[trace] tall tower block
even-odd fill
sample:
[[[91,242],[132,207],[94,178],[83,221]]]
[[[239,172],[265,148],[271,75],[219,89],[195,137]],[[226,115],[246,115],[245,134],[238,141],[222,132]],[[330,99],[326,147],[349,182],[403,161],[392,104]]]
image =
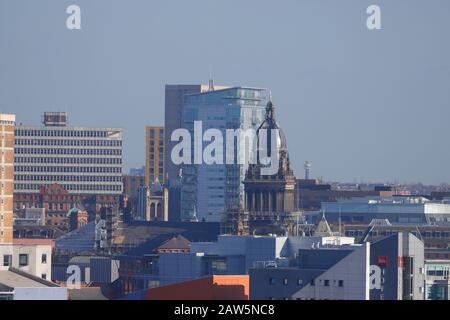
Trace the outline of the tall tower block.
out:
[[[7,114],[0,114],[0,193],[0,244],[12,244],[13,240],[13,201],[14,179],[14,137],[15,115]]]

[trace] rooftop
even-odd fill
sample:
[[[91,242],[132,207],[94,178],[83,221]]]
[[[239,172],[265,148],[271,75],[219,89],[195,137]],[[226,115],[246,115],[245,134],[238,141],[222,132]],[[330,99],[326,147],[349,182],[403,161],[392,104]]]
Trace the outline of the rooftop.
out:
[[[0,284],[8,287],[12,289],[21,287],[28,288],[39,288],[54,287],[58,287],[58,285],[40,278],[34,276],[27,273],[14,268],[10,268],[9,270],[5,271],[0,271]]]

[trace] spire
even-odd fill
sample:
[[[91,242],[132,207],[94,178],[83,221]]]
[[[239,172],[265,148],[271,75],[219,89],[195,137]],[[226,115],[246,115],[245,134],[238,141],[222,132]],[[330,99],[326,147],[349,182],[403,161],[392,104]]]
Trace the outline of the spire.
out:
[[[267,105],[266,106],[266,119],[273,119],[275,118],[274,111],[275,113],[275,108],[272,101],[272,94],[271,89],[269,92]]]
[[[322,211],[322,217],[317,226],[314,232],[314,236],[324,237],[325,236],[331,236],[333,235],[330,227],[325,217],[325,213],[326,212]]]
[[[208,91],[214,91],[214,83],[211,69],[210,67],[209,83]]]

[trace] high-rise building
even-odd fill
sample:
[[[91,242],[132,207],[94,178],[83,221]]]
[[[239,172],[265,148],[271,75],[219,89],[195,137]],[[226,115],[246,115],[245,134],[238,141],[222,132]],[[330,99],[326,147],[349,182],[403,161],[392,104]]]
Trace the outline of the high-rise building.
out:
[[[231,165],[227,163],[224,151],[222,164],[208,164],[204,162],[200,164],[182,164],[181,220],[219,222],[223,220],[225,209],[229,207],[244,206],[244,187],[243,182],[248,164],[240,164],[236,157]],[[223,148],[227,151],[226,134],[227,129],[256,129],[264,119],[264,89],[241,87],[234,87],[189,95],[185,96],[182,118],[182,127],[190,131],[192,139],[194,137],[195,121],[201,121],[202,130],[215,129],[220,131],[223,137]],[[233,148],[234,154],[237,155],[237,142]],[[192,145],[191,155],[194,156],[194,142]]]
[[[176,143],[171,141],[171,135],[174,130],[182,127],[182,112],[185,95],[202,92],[207,90],[207,85],[165,85],[165,123],[164,125],[166,134],[164,138],[165,140],[165,158],[164,169],[166,177],[169,181],[177,178],[179,174],[180,166],[175,164],[171,160],[171,151]]]
[[[0,244],[12,244],[13,240],[13,232],[12,228],[13,224],[13,206],[14,164],[14,137],[15,115],[7,114],[0,114],[0,147],[1,151],[0,160],[0,182],[1,186],[0,191]]]
[[[146,126],[146,152],[145,175],[145,181],[147,185],[149,185],[158,179],[160,183],[164,183],[164,127]]]
[[[122,192],[122,129],[112,128],[69,127],[67,123],[67,117],[66,113],[46,112],[43,119],[43,126],[15,126],[15,140],[14,195],[39,193],[40,187],[47,187],[55,183],[62,185],[70,194],[90,194],[119,196]]]
[[[210,84],[182,85],[165,85],[165,120],[164,127],[166,132],[164,139],[165,143],[164,164],[164,172],[166,180],[177,180],[179,176],[180,166],[175,164],[171,160],[171,152],[176,143],[171,141],[171,135],[173,131],[179,128],[182,128],[182,113],[185,97],[190,94],[206,92],[212,89],[218,90],[228,88],[224,86],[214,86],[211,79]]]

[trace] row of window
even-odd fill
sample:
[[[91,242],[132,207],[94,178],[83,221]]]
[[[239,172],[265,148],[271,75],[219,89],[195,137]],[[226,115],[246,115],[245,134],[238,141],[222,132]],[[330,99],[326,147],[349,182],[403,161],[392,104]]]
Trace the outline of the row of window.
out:
[[[19,265],[20,267],[24,267],[29,265],[29,255],[27,254],[19,254]],[[3,265],[4,267],[8,267],[12,266],[12,255],[3,255]],[[41,257],[41,264],[47,264],[47,254],[42,254]]]
[[[104,185],[90,184],[86,185],[74,184],[70,184],[68,185],[64,185],[64,188],[68,191],[90,191],[94,192],[103,191],[107,191],[122,192],[122,184],[118,185]],[[17,191],[40,190],[38,189],[44,185],[39,184],[23,183],[25,184],[18,183],[14,183],[14,190]]]
[[[116,173],[121,174],[122,172],[121,167],[99,167],[91,166],[87,167],[71,166],[57,166],[59,167],[51,166],[14,166],[14,171],[17,173],[41,172],[60,173]]]
[[[149,130],[150,134],[150,139],[154,139],[155,135],[155,131],[156,131],[155,129],[151,129]],[[158,131],[159,133],[159,138],[162,139],[164,138],[164,131],[161,127]]]
[[[333,280],[333,284],[338,287],[344,287],[344,280]],[[327,279],[325,280],[320,280],[322,286],[329,287],[331,282]],[[277,278],[272,277],[270,278],[269,279],[269,284],[272,285],[276,285],[278,280]],[[289,280],[287,277],[283,277],[285,278],[282,278],[282,284],[286,286],[289,284]],[[303,285],[303,279],[299,278],[296,279],[296,284],[299,286]],[[315,279],[311,279],[309,285],[313,286],[317,285]]]
[[[122,149],[57,149],[35,148],[16,148],[15,151],[16,154],[22,154],[51,155],[111,155],[122,156]]]
[[[60,182],[122,182],[122,176],[94,176],[88,175],[90,176],[66,175],[26,175],[18,174],[14,176],[14,181],[37,181]]]
[[[25,129],[21,129],[17,128],[15,131],[15,136],[18,137],[90,137],[105,138],[110,136],[113,132],[109,131],[99,130],[85,130],[63,129],[58,130],[56,129],[50,129],[52,130],[46,129],[39,130]]]
[[[420,234],[416,231],[411,231],[412,234],[426,238],[450,238],[450,231],[425,231],[420,233]],[[389,230],[385,231],[371,231],[369,235],[372,237],[384,236],[388,236],[393,235],[398,233],[400,231],[394,230]],[[365,231],[359,230],[347,230],[345,233],[346,236],[351,237],[360,237],[364,235]]]
[[[429,265],[431,266],[427,266],[426,271],[427,276],[432,276],[447,277],[448,279],[449,273],[449,266],[443,265]]]
[[[63,157],[15,157],[15,163],[27,163],[50,164],[109,164],[122,165],[122,158],[95,158],[91,157],[85,158]]]
[[[31,146],[35,145],[42,146],[87,146],[108,147],[122,147],[122,140],[79,140],[57,139],[15,139],[15,145],[24,145]]]

